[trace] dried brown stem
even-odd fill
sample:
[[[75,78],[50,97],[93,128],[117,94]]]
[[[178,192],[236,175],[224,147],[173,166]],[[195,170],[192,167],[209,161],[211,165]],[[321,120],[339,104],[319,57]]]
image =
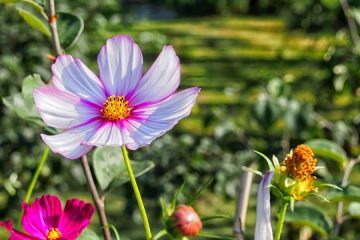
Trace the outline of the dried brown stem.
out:
[[[246,219],[248,204],[250,193],[253,175],[253,173],[246,171],[245,171],[241,173],[241,177],[240,181],[241,185],[238,198],[236,210],[235,215],[235,219],[234,224],[233,231],[237,240],[243,240],[244,238],[245,223]]]
[[[99,217],[101,224],[103,228],[103,232],[105,239],[106,240],[111,240],[111,235],[109,226],[105,210],[105,205],[104,200],[106,199],[102,196],[99,196],[99,194],[97,191],[97,189],[93,179],[88,160],[86,155],[85,154],[82,158],[82,167],[86,178],[87,184],[92,195]]]
[[[52,36],[52,39],[54,47],[58,56],[62,54],[62,50],[60,44],[59,36],[58,35],[56,19],[57,18],[56,14],[55,5],[55,0],[49,0],[49,15],[48,20]]]

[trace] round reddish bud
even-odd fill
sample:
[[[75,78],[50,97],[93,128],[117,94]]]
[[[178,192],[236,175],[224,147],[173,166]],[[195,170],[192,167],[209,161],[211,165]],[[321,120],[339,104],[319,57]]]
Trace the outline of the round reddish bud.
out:
[[[173,219],[175,223],[175,228],[180,232],[182,236],[197,236],[197,235],[202,228],[202,223],[199,216],[193,208],[189,206],[185,205],[181,205],[177,206],[172,216]]]

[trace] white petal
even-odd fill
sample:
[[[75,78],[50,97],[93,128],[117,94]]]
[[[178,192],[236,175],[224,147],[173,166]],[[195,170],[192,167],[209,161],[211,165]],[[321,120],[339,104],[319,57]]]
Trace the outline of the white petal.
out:
[[[136,86],[141,79],[143,63],[143,59],[141,51],[129,36],[125,35],[118,35],[108,40],[101,50],[98,56],[98,62],[100,74],[100,79],[106,90],[108,96],[112,95],[117,96],[126,96],[133,91]]]
[[[270,190],[269,185],[273,176],[274,172],[267,172],[264,177],[259,186],[258,194],[257,199],[256,224],[255,229],[255,235],[254,240],[273,240],[273,235],[271,223],[271,215],[270,194]]]
[[[171,46],[165,46],[160,54],[156,60],[147,72],[143,77],[131,96],[130,97],[129,102],[131,106],[136,106],[143,103],[154,103],[162,100],[166,98],[175,92],[179,85],[180,81],[180,68],[181,70],[179,59],[175,52],[174,48]]]
[[[190,114],[200,90],[201,89],[194,87],[196,88],[190,88],[176,93],[161,102],[152,105],[139,107],[138,109],[134,109],[131,113],[131,118],[127,119],[123,122],[124,126],[124,142],[128,148],[134,150],[140,147],[150,144],[155,139],[169,130],[182,119]]]
[[[62,155],[66,158],[71,160],[76,159],[82,156],[91,150],[93,146],[85,144],[84,143],[87,139],[91,137],[97,130],[101,124],[101,121],[97,120],[94,120],[82,126],[68,130],[62,133],[56,135],[48,136],[50,135],[40,134],[43,140],[50,148],[53,152],[58,153]]]
[[[69,93],[61,91],[54,87],[50,86],[43,86],[33,91],[34,98],[35,104],[42,118],[47,125],[53,127],[63,129],[71,128],[77,125],[85,122],[99,115],[99,109],[96,108],[89,103],[85,103],[78,97]]]
[[[85,140],[84,141],[83,143],[91,145],[100,146],[104,145],[113,146],[121,146],[124,144],[123,142],[121,130],[119,123],[110,121],[106,122],[105,122],[100,126],[99,126],[97,130],[89,139]]]
[[[79,59],[75,59],[69,55],[60,55],[52,66],[53,78],[52,80],[54,85],[59,89],[76,95],[91,102],[96,103],[100,105],[106,100],[105,90],[104,90],[100,81],[93,72],[86,67]]]

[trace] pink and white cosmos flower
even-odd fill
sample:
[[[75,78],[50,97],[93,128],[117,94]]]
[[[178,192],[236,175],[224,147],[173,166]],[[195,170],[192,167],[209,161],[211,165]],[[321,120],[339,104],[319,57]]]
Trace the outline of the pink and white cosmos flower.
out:
[[[256,210],[256,218],[255,233],[254,240],[273,240],[273,233],[271,223],[271,215],[270,192],[270,186],[271,182],[274,172],[268,172],[265,173],[264,177],[260,183],[258,192]]]
[[[69,159],[76,159],[90,151],[93,146],[107,145],[116,146],[125,146],[132,150],[147,145],[173,127],[180,120],[189,115],[199,93],[200,89],[195,87],[176,92],[180,82],[180,66],[179,59],[172,46],[165,46],[156,60],[144,76],[142,76],[143,60],[141,51],[131,38],[125,35],[117,35],[108,40],[101,50],[98,56],[99,78],[80,61],[69,55],[60,55],[52,66],[53,79],[51,84],[39,88],[34,91],[34,98],[36,106],[44,122],[49,126],[63,130],[59,135],[41,135],[42,139],[53,151],[60,154]]]
[[[22,219],[22,227],[27,232],[21,232],[14,229],[12,221],[0,222],[0,226],[2,226],[10,232],[9,240],[75,240],[80,234],[89,224],[94,211],[93,206],[78,199],[72,199],[67,201],[63,211],[60,200],[56,196],[50,195],[45,195],[40,198],[38,198],[30,205],[23,203],[24,213]]]

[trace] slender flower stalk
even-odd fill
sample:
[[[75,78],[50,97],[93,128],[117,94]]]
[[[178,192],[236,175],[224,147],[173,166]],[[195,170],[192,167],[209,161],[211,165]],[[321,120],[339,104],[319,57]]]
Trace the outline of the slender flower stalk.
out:
[[[137,185],[136,181],[130,162],[127,151],[125,146],[122,146],[121,148],[124,159],[124,160],[130,180],[138,205],[142,217],[144,228],[145,228],[146,238],[148,240],[152,239],[152,235],[147,215],[142,199],[140,192]]]
[[[41,159],[33,176],[29,186],[27,190],[26,195],[24,201],[25,203],[29,203],[33,191],[39,176],[46,162],[48,155],[49,151],[49,147],[47,146],[46,146],[43,152]]]
[[[278,221],[275,233],[275,240],[280,240],[281,235],[285,218],[288,205],[288,202],[282,201],[280,211],[278,217]]]

